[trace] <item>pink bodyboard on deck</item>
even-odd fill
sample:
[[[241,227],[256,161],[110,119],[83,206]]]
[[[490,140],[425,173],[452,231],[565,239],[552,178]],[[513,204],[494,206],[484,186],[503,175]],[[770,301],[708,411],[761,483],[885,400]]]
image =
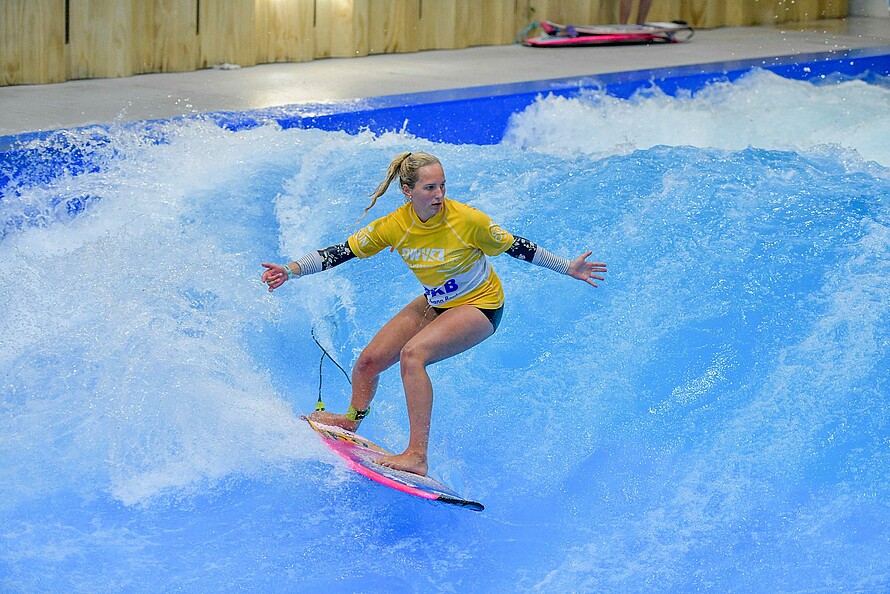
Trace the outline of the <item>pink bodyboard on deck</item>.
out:
[[[685,41],[691,38],[694,32],[685,22],[668,22],[649,23],[642,25],[564,25],[544,20],[525,30],[539,27],[544,31],[543,35],[522,40],[522,44],[532,47],[554,47],[604,45],[612,45],[628,43],[675,43]]]

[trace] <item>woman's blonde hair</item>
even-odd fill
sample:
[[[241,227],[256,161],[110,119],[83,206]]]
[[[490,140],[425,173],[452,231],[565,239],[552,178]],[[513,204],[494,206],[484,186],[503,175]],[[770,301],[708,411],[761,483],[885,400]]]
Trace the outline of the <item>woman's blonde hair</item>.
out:
[[[371,202],[365,209],[359,220],[361,220],[376,203],[377,199],[385,193],[395,178],[399,177],[399,186],[406,185],[412,189],[417,182],[419,169],[432,164],[441,164],[438,158],[426,152],[404,152],[397,155],[390,164],[387,170],[385,178],[371,195]]]

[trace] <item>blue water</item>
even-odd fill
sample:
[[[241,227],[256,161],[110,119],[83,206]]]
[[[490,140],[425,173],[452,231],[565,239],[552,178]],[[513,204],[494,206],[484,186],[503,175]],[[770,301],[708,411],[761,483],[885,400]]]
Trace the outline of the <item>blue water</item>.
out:
[[[733,85],[719,83],[694,96],[668,97],[653,89],[626,101],[590,92],[576,99],[543,98],[514,118],[506,140],[497,146],[448,145],[391,133],[382,136],[260,127],[235,133],[198,120],[146,124],[146,129],[72,130],[33,142],[16,162],[3,165],[0,248],[0,590],[7,592],[468,592],[887,591],[890,587],[890,147],[890,89],[881,81],[813,85],[757,71]],[[509,297],[499,333],[472,351],[430,368],[436,389],[431,455],[432,474],[487,507],[482,514],[434,504],[382,488],[348,471],[298,419],[316,401],[320,352],[310,337],[313,328],[334,357],[348,367],[380,326],[420,290],[397,256],[386,253],[295,282],[270,296],[259,280],[262,260],[282,261],[345,239],[392,156],[404,149],[433,151],[444,162],[450,197],[473,204],[513,231],[568,257],[589,250],[610,267],[599,290],[504,256],[494,260]],[[409,428],[396,369],[383,375],[375,406],[361,431],[395,450],[404,446]],[[324,397],[330,409],[346,408],[349,385],[329,361],[324,364]],[[90,155],[81,167],[52,167],[58,151]],[[384,214],[401,202],[393,190],[371,213]]]

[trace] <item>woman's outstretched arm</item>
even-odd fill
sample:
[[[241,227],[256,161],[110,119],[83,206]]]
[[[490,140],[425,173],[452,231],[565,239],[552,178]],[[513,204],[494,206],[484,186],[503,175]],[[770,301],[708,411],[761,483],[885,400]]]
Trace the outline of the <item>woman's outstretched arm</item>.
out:
[[[555,255],[527,239],[514,235],[514,244],[505,252],[511,256],[541,266],[586,282],[594,287],[598,286],[595,281],[602,281],[606,279],[598,273],[607,273],[606,263],[601,262],[587,262],[586,260],[593,252],[588,252],[571,261]]]
[[[270,292],[278,288],[290,278],[303,276],[323,271],[338,265],[351,259],[356,256],[349,247],[348,242],[344,242],[305,255],[297,260],[283,265],[270,263],[265,263],[261,265],[267,269],[260,278],[267,285]]]

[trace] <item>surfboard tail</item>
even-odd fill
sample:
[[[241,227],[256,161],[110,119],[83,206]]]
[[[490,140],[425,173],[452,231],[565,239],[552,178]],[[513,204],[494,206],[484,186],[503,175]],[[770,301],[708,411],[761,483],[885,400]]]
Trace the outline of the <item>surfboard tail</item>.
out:
[[[480,512],[485,510],[484,505],[475,501],[445,496],[440,495],[436,500],[444,503],[451,504],[460,506],[470,510]]]

